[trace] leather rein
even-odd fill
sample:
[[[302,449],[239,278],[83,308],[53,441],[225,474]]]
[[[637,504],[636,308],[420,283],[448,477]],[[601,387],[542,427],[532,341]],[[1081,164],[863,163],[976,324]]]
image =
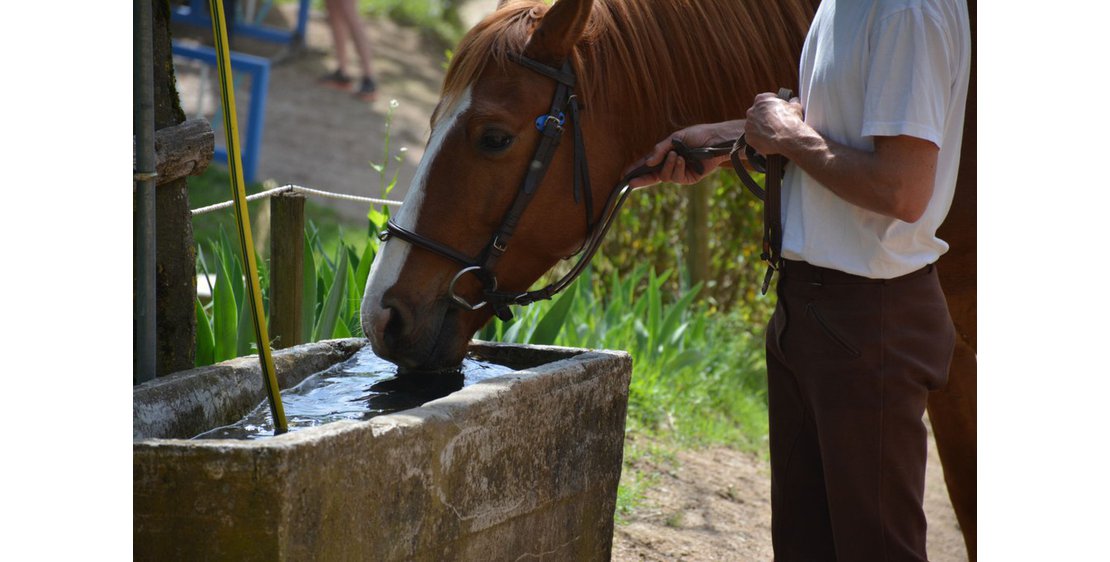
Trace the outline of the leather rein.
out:
[[[511,305],[524,306],[540,300],[549,299],[563,290],[581,274],[592,259],[632,189],[628,185],[631,178],[661,170],[662,163],[653,167],[641,166],[623,177],[609,197],[598,222],[593,222],[593,201],[579,116],[582,106],[574,92],[576,77],[569,59],[558,69],[520,55],[513,55],[511,60],[558,83],[548,112],[534,120],[541,136],[520,189],[500,225],[478,257],[474,258],[443,244],[400,226],[390,219],[378,238],[383,242],[397,238],[462,265],[449,284],[448,295],[453,303],[465,310],[473,311],[488,305],[502,322],[512,319]],[[557,280],[540,289],[523,292],[500,292],[493,269],[507,250],[515,229],[547,172],[556,149],[568,124],[573,127],[574,157],[573,197],[576,203],[585,202],[587,238],[579,252],[580,257],[572,269]],[[764,199],[764,192],[748,174],[740,162],[738,152],[747,147],[749,161],[760,171],[765,167],[769,183],[777,157],[769,157],[764,165],[761,157],[745,145],[742,135],[736,142],[691,150],[677,140],[673,141],[675,151],[699,172],[703,170],[700,160],[728,153],[742,181],[759,199]],[[764,249],[763,257],[770,265],[763,286],[764,294],[774,269],[778,269],[777,250],[781,243],[781,228],[768,228],[767,204],[765,208]],[[456,285],[466,274],[472,274],[481,282],[484,300],[474,304],[456,292]],[[781,163],[777,176],[781,181]]]

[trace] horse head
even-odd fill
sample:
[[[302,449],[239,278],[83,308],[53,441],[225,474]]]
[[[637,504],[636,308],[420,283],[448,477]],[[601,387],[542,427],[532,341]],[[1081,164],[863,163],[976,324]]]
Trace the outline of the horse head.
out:
[[[445,79],[442,98],[432,117],[430,139],[401,209],[388,229],[389,239],[375,261],[362,304],[362,327],[377,354],[408,369],[436,369],[455,365],[463,358],[469,338],[495,313],[505,318],[507,295],[520,294],[561,259],[581,248],[608,210],[622,172],[666,134],[684,126],[741,117],[756,93],[796,83],[796,59],[817,0],[762,2],[659,0],[560,0],[549,8],[539,0],[517,0],[504,3],[462,39]],[[545,147],[542,140],[560,132],[563,142]]]
[[[510,244],[492,267],[476,268],[473,264],[489,262],[493,235],[501,230],[536,156],[559,81],[515,62],[519,56],[553,69],[563,69],[587,23],[592,0],[562,0],[549,9],[537,4],[509,3],[474,28],[461,42],[445,80],[443,96],[432,117],[430,140],[387,238],[373,265],[362,303],[362,326],[376,354],[410,370],[431,370],[455,366],[462,360],[470,337],[490,319],[494,306],[473,306],[486,300],[491,289],[503,294],[523,292],[560,259],[572,254],[585,240],[587,218],[583,205],[571,192],[573,149],[570,142],[559,142],[548,167],[513,229]]]

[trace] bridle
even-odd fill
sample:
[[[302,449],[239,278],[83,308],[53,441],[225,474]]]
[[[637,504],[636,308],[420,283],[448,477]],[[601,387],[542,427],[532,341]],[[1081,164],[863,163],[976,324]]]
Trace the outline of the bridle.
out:
[[[473,311],[489,305],[498,318],[506,322],[513,317],[510,306],[521,306],[552,298],[580,276],[592,259],[632,189],[628,186],[631,179],[661,169],[662,163],[652,167],[642,166],[626,174],[611,193],[598,222],[593,221],[592,194],[579,115],[582,106],[574,92],[576,77],[569,59],[558,69],[521,55],[509,55],[512,61],[556,81],[557,85],[548,113],[536,118],[535,124],[541,136],[520,189],[498,228],[476,259],[448,246],[400,226],[390,219],[378,238],[384,242],[394,237],[463,265],[449,283],[448,294],[452,302],[465,310]],[[578,252],[580,256],[573,268],[557,280],[540,289],[521,293],[499,291],[494,268],[506,251],[520,219],[533,198],[547,171],[569,120],[573,128],[574,164],[573,196],[576,204],[584,200],[587,232],[586,240]],[[743,182],[759,199],[764,199],[763,192],[739,162],[739,150],[747,149],[749,161],[763,164],[741,137],[737,141],[711,147],[690,149],[678,141],[673,141],[675,151],[700,172],[702,158],[730,153],[734,167]],[[778,269],[781,234],[776,203],[773,224],[767,214],[772,204],[765,206],[763,257],[770,264],[762,287],[765,293],[773,271]],[[456,285],[466,274],[472,274],[481,282],[484,301],[472,303],[456,293]],[[766,177],[781,180],[782,158],[768,157]]]
[[[521,55],[511,55],[510,60],[556,81],[557,86],[548,112],[534,120],[541,136],[520,189],[498,228],[476,259],[448,246],[400,226],[390,219],[379,237],[383,242],[395,237],[464,266],[454,276],[448,288],[448,295],[454,303],[466,310],[474,311],[488,304],[502,321],[512,319],[511,305],[524,306],[540,300],[549,299],[564,289],[581,274],[598,249],[620,208],[630,192],[627,179],[622,181],[623,187],[613,191],[598,222],[593,222],[593,203],[583,138],[579,119],[580,101],[574,92],[576,77],[569,59],[558,69]],[[588,237],[579,252],[580,256],[574,267],[559,279],[540,289],[521,293],[499,291],[496,277],[493,270],[506,251],[520,219],[534,196],[546,173],[568,123],[573,127],[574,157],[573,196],[576,204],[584,200]],[[456,284],[467,274],[473,274],[482,284],[484,300],[473,304],[456,293]]]

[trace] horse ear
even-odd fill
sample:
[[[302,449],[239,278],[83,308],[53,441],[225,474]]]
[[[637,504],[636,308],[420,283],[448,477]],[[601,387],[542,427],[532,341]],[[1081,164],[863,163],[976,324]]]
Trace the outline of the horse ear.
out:
[[[523,53],[530,58],[556,66],[560,65],[571,53],[575,44],[584,30],[592,8],[593,0],[558,0],[544,15],[525,48]]]

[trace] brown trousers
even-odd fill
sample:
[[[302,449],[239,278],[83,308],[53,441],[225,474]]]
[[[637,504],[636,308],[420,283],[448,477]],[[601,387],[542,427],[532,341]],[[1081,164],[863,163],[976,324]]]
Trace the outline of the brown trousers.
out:
[[[928,392],[944,385],[954,346],[955,333],[933,265],[893,280],[873,280],[789,260],[783,266],[778,284],[778,304],[767,330],[767,357],[772,479],[772,535],[776,562],[839,560],[843,562],[926,560],[926,523],[922,505],[928,437],[923,418]]]

